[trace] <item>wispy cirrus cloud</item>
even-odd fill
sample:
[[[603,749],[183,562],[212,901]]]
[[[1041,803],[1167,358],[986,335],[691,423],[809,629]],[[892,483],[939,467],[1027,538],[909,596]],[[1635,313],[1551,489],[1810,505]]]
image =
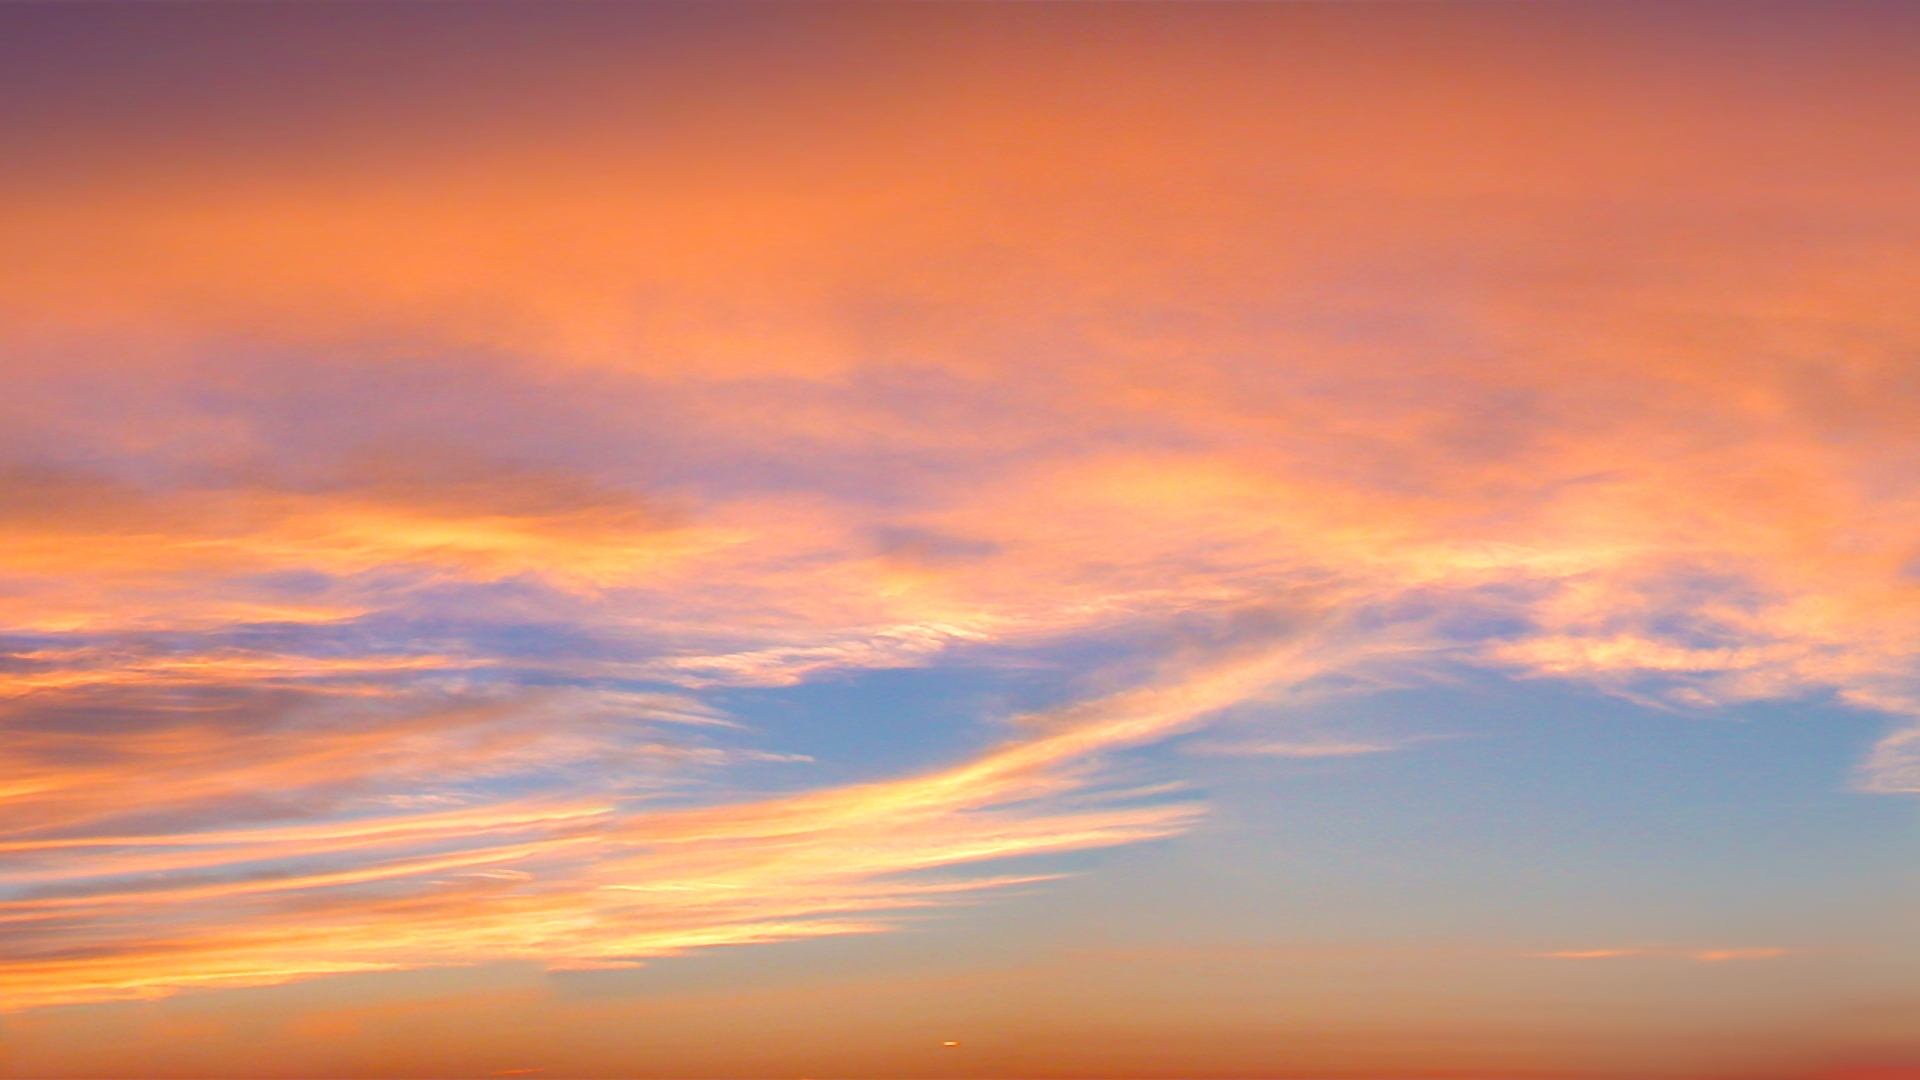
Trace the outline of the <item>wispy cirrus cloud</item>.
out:
[[[537,959],[559,967],[599,965],[711,946],[884,929],[887,914],[1033,878],[1029,875],[929,878],[917,873],[988,860],[1113,845],[1171,834],[1192,821],[1197,808],[1090,786],[1087,755],[1166,736],[1309,662],[1284,653],[1143,688],[1025,721],[1038,732],[958,767],[916,777],[691,809],[649,808],[615,782],[597,799],[581,798],[576,768],[567,788],[484,800],[437,812],[397,811],[376,799],[312,805],[327,788],[377,782],[381,766],[399,766],[410,788],[432,787],[431,769],[464,779],[486,769],[506,778],[540,764],[577,763],[564,750],[607,752],[606,744],[548,750],[554,732],[514,732],[527,748],[483,742],[463,761],[444,744],[473,736],[472,724],[425,748],[420,760],[392,760],[409,724],[388,716],[363,734],[387,752],[356,758],[323,737],[302,740],[298,752],[265,762],[229,759],[275,741],[257,730],[223,748],[195,747],[185,789],[160,786],[138,815],[102,790],[103,776],[83,777],[99,811],[13,827],[0,850],[16,869],[0,878],[0,944],[10,976],[4,1001],[14,1007],[163,993],[194,986],[258,985],[318,974],[507,958]],[[170,797],[182,812],[214,800],[221,815],[288,817],[237,795],[264,785],[311,800],[303,822],[287,824],[132,831],[109,815],[151,820]],[[164,781],[150,761],[126,771]]]
[[[82,185],[26,172],[4,180],[0,424],[0,856],[0,985],[18,1006],[501,957],[596,965],[697,947],[876,929],[893,913],[1034,873],[930,876],[973,863],[1169,836],[1195,811],[1109,790],[1099,762],[1281,687],[1371,664],[1417,672],[1455,663],[1584,682],[1674,708],[1823,693],[1904,719],[1920,717],[1920,522],[1909,249],[1919,227],[1881,142],[1842,124],[1730,131],[1710,94],[1567,126],[1507,66],[1452,65],[1447,85],[1478,104],[1450,113],[1414,64],[1358,86],[1339,65],[1228,61],[1203,42],[1144,53],[1115,39],[1101,52],[997,57],[987,89],[961,46],[915,65],[918,93],[855,63],[821,99],[904,102],[826,124],[794,102],[696,111],[638,141],[623,121],[660,111],[612,64],[606,115],[559,130],[491,130],[456,97],[424,99],[493,133],[335,156],[313,171],[269,162],[215,170],[162,156]],[[771,760],[721,694],[967,659],[1040,666],[1073,649],[1086,658],[1061,707],[982,727],[1004,741],[903,777],[768,792],[741,773]],[[1901,728],[1864,759],[1863,788],[1920,791],[1920,729]],[[1203,743],[1216,751],[1306,757],[1380,752],[1384,741]],[[1782,145],[1792,161],[1855,161],[1848,177],[1769,171]],[[1458,137],[1408,138],[1380,117],[1421,118]],[[335,117],[346,133],[386,130],[372,113]]]

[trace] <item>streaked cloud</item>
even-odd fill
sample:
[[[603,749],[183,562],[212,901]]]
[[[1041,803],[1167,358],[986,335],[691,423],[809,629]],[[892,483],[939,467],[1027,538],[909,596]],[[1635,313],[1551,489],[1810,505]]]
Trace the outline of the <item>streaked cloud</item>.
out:
[[[243,747],[196,745],[175,791],[153,786],[159,770],[146,760],[125,771],[144,777],[153,796],[132,812],[106,775],[81,777],[98,806],[69,809],[66,830],[39,813],[2,848],[18,868],[1,883],[0,924],[8,925],[6,1004],[15,1007],[163,993],[187,987],[269,984],[308,975],[506,958],[538,959],[563,968],[677,953],[688,948],[876,931],[891,913],[977,890],[1035,880],[1030,876],[927,878],[913,874],[980,861],[1125,843],[1171,834],[1192,820],[1196,807],[1089,787],[1088,754],[1166,736],[1299,665],[1299,657],[1278,655],[1025,719],[1035,734],[955,768],[910,778],[676,811],[622,802],[617,784],[595,799],[580,799],[578,767],[566,776],[567,789],[428,812],[397,812],[363,800],[357,814],[326,813],[315,798],[321,790],[370,784],[406,745],[409,723],[388,717],[361,740],[378,741],[386,756],[342,752],[329,737],[296,740],[285,760],[237,760]],[[433,784],[424,762],[445,773],[507,775],[608,753],[607,741],[579,744],[551,731],[478,734],[465,761],[439,738],[401,762],[410,789]],[[214,813],[267,815],[248,796],[262,787],[309,798],[303,824],[140,833],[103,828],[113,815],[152,816],[170,799],[183,810],[215,799]],[[452,726],[434,716],[414,723],[430,729]],[[274,740],[254,731],[243,749]]]
[[[1920,523],[1909,250],[1917,231],[1897,155],[1864,124],[1729,128],[1722,98],[1680,72],[1662,109],[1598,105],[1566,125],[1552,103],[1614,100],[1521,63],[1457,64],[1449,96],[1418,63],[1357,81],[1336,63],[1269,63],[1201,32],[1144,52],[1120,33],[1062,56],[980,35],[927,50],[910,88],[858,48],[818,94],[706,105],[669,118],[624,63],[560,66],[605,88],[605,111],[563,126],[490,130],[494,114],[440,87],[417,87],[446,138],[393,141],[377,108],[333,118],[354,152],[219,167],[157,150],[87,183],[28,172],[4,180],[0,414],[0,1002],[12,1008],[508,957],[588,967],[713,946],[876,931],[903,913],[1048,874],[1002,861],[1172,836],[1199,812],[1124,783],[1113,756],[1309,681],[1387,668],[1408,679],[1458,666],[1581,682],[1675,710],[1823,694],[1894,719],[1857,781],[1872,792],[1920,792]],[[836,783],[751,773],[810,756],[762,748],[723,693],[958,663],[1055,671],[1064,705],[979,721],[985,745],[905,775]],[[1203,752],[1309,758],[1383,752],[1403,742],[1204,741]],[[1839,160],[1853,172],[1811,176],[1777,163]],[[1732,948],[1683,954],[1704,962],[1776,955]],[[246,120],[208,105],[208,131]]]

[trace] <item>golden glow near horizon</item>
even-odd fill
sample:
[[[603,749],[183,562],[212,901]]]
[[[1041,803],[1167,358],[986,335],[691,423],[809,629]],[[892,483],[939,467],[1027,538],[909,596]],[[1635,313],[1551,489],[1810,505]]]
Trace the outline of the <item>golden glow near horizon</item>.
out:
[[[699,949],[882,933],[970,902],[1052,888],[1068,855],[1184,835],[1206,816],[1207,793],[1126,758],[1246,710],[1473,677],[1596,690],[1674,714],[1819,698],[1886,720],[1845,783],[1863,797],[1920,793],[1920,383],[1911,105],[1919,27],[1898,9],[1769,5],[1745,45],[1723,38],[1737,7],[1477,6],[882,8],[90,8],[4,12],[65,86],[22,164],[0,177],[0,623],[0,998],[10,1039],[72,1006],[385,972],[516,962],[584,978]],[[839,704],[815,746],[780,743],[781,697],[886,672],[1054,672],[1041,703],[991,703],[937,753]],[[1769,970],[1815,952],[1733,934],[1684,942],[1559,933],[1467,952],[1562,971]],[[1313,766],[1463,740],[1287,731],[1206,735],[1191,753]],[[1361,1049],[1349,1073],[1459,1068],[1513,1076],[1573,1067],[1547,1053]],[[507,1076],[548,1071],[487,1034],[495,1058],[393,1065]],[[914,1054],[962,1045],[926,1030],[873,1060],[921,1076]],[[1116,1069],[1090,1034],[1056,1064],[1061,1076]],[[169,110],[137,102],[206,55]],[[967,1057],[983,1076],[1038,1066]],[[1419,945],[1411,966],[1467,954]],[[1795,52],[1801,20],[1829,35]],[[1327,1048],[1300,1068],[1348,1068]]]

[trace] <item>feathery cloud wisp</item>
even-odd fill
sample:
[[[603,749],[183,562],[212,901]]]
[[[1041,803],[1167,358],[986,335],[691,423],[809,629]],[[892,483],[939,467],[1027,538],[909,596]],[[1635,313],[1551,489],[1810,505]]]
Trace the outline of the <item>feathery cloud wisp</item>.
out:
[[[80,185],[26,171],[0,178],[0,377],[0,985],[14,1006],[509,956],[590,965],[708,945],[871,930],[896,912],[1032,873],[946,879],[925,872],[1171,834],[1192,808],[1100,797],[1102,755],[1187,729],[1210,712],[1358,664],[1477,664],[1517,676],[1574,679],[1673,708],[1823,693],[1903,719],[1861,765],[1864,789],[1920,791],[1920,503],[1909,184],[1872,123],[1734,126],[1690,67],[1658,110],[1615,107],[1578,64],[1550,78],[1508,57],[1434,71],[1409,59],[1358,83],[1340,63],[1254,60],[1197,32],[1142,50],[1123,35],[1067,50],[931,45],[910,93],[860,49],[811,97],[698,108],[669,123],[625,66],[559,65],[607,90],[597,122],[504,131],[492,112],[424,86],[417,100],[493,134],[395,140],[377,110],[332,118],[363,153],[217,169],[160,153]],[[769,795],[725,770],[765,761],[715,695],[966,657],[1041,666],[1078,649],[1088,681],[995,748],[912,775]],[[1258,752],[1317,757],[1376,746],[1278,742]],[[1806,176],[1782,162],[1850,162],[1845,175]],[[813,106],[897,102],[853,115]]]

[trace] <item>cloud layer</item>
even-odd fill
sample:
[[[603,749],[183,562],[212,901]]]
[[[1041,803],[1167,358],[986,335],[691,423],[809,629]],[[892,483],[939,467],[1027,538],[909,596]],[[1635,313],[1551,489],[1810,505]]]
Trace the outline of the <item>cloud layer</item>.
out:
[[[952,867],[1169,836],[1197,812],[1103,773],[1113,753],[1191,729],[1222,709],[1328,676],[1469,666],[1580,681],[1674,708],[1823,694],[1903,719],[1861,765],[1862,788],[1919,791],[1920,513],[1908,151],[1890,115],[1826,123],[1859,89],[1845,79],[1788,102],[1734,58],[1722,71],[1653,57],[1635,74],[1577,27],[1513,24],[1526,47],[1449,29],[1429,53],[1316,63],[1313,42],[1359,48],[1337,18],[1193,14],[1150,49],[1130,16],[1059,55],[1045,14],[1020,30],[929,14],[872,54],[863,27],[826,17],[803,30],[847,62],[830,78],[790,56],[720,96],[696,95],[700,66],[525,55],[600,92],[600,107],[523,125],[457,76],[390,76],[411,120],[289,80],[325,113],[326,145],[259,154],[257,116],[210,98],[178,121],[210,150],[174,155],[120,131],[111,109],[73,117],[125,166],[78,185],[57,144],[5,182],[1,428],[0,1001],[14,1007],[510,956],[579,967],[721,944],[876,930],[893,913],[1035,874]],[[752,772],[776,762],[713,694],[942,663],[1056,665],[1074,654],[1070,702],[992,727],[987,751],[919,773],[834,786]],[[1237,751],[1314,757],[1382,747],[1279,737]],[[425,115],[434,138],[395,136]]]

